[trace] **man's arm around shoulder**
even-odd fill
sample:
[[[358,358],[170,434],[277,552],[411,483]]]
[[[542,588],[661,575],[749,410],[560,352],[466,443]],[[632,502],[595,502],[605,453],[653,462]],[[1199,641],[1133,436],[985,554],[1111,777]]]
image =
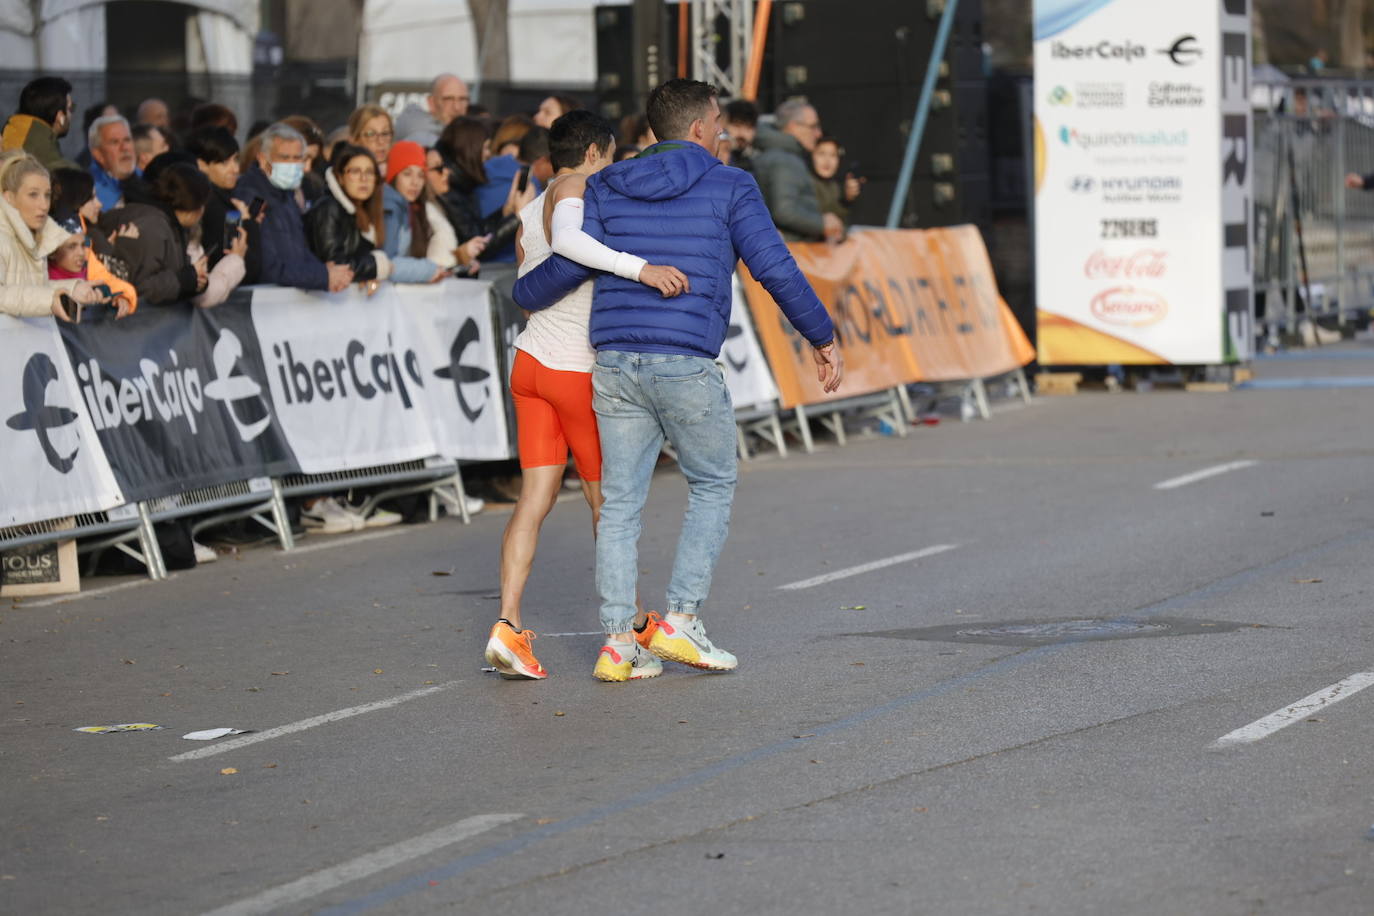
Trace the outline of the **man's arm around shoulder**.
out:
[[[527,311],[537,311],[551,306],[596,274],[594,270],[557,254],[552,254],[545,261],[516,281],[512,295],[517,305]],[[599,212],[598,191],[601,185],[594,177],[587,182],[584,194],[583,231],[600,242],[604,234]]]

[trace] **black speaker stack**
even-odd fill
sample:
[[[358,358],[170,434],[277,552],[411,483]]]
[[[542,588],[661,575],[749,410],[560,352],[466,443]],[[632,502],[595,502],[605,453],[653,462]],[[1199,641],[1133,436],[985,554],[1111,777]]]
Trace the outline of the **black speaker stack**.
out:
[[[886,219],[926,70],[946,0],[782,0],[773,4],[759,90],[759,108],[766,113],[788,98],[803,96],[817,108],[825,133],[837,138],[846,150],[845,163],[855,163],[866,181],[863,193],[851,210],[856,224],[883,225]],[[909,192],[901,212],[902,227],[929,227],[971,222],[986,230],[991,222],[991,189],[988,132],[988,83],[984,62],[981,0],[959,0]],[[651,86],[676,74],[676,6],[657,0],[636,0],[630,5],[597,7],[599,101],[603,115],[617,118],[639,111]]]

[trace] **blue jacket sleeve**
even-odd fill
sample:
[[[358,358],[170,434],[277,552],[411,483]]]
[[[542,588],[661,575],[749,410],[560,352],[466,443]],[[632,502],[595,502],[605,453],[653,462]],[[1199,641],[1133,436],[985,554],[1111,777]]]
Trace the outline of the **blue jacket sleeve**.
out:
[[[598,272],[591,269],[555,253],[515,282],[513,297],[516,304],[527,311],[536,311],[551,306]],[[599,213],[597,184],[594,180],[588,182],[584,196],[583,231],[598,241],[603,240],[604,230]]]
[[[391,258],[392,270],[389,280],[395,283],[429,283],[438,269],[438,265],[429,259],[409,256],[399,256]]]
[[[731,207],[730,230],[732,244],[750,272],[775,300],[793,327],[815,347],[823,346],[834,339],[834,325],[827,311],[802,273],[776,228],[754,178],[746,173],[741,173]]]

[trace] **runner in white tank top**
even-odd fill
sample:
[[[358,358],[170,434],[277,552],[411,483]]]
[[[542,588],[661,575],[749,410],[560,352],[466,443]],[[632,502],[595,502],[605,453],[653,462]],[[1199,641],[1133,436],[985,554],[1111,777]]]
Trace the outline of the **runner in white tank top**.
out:
[[[591,369],[596,355],[588,340],[594,282],[589,280],[551,307],[530,314],[528,323],[515,342],[517,353],[509,381],[515,406],[522,476],[521,493],[503,537],[501,561],[501,610],[486,647],[486,660],[507,678],[543,679],[548,674],[531,651],[532,630],[521,628],[520,602],[532,565],[540,529],[561,488],[563,471],[571,448],[595,525],[601,502],[600,444],[592,405]],[[521,229],[516,241],[521,276],[555,253],[587,266],[654,286],[667,298],[686,290],[687,278],[676,268],[649,264],[633,254],[614,251],[582,232],[583,194],[586,178],[613,162],[615,132],[609,123],[589,111],[574,111],[556,121],[550,133],[551,159],[558,172],[546,191],[520,210]],[[646,651],[638,650],[630,678],[650,677],[662,672],[662,665]],[[641,610],[635,625],[643,627],[645,644],[653,632]]]

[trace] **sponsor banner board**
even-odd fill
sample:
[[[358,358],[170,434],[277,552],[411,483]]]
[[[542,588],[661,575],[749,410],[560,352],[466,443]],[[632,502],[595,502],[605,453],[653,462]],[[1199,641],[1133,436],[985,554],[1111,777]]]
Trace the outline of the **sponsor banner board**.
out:
[[[777,401],[779,394],[750,319],[748,306],[738,275],[732,280],[732,310],[726,338],[717,361],[721,364],[725,381],[735,408],[768,408]]]
[[[0,315],[0,395],[5,402],[0,424],[0,449],[7,471],[0,479],[0,528],[109,509],[126,501],[112,474],[95,428],[84,407],[83,398],[56,327],[51,319],[18,319]]]
[[[856,232],[843,244],[790,243],[796,261],[836,322],[838,344],[845,359],[845,381],[840,391],[827,395],[819,385],[809,343],[794,331],[766,291],[742,269],[742,284],[784,408],[836,400],[915,382],[984,378],[1012,371],[1033,360],[1034,352],[1006,303],[1000,297],[985,246],[975,226],[925,230],[868,230]]]
[[[1050,365],[1147,364],[1213,364],[1247,358],[1251,325],[1250,234],[1249,2],[1243,0],[1036,0],[1034,7],[1037,309],[1040,362]]]
[[[118,321],[105,309],[80,323],[59,325],[85,408],[124,496],[132,502],[263,476],[274,476],[293,470],[297,464],[269,400],[262,354],[245,308],[228,303],[213,311],[179,307],[145,309]]]

